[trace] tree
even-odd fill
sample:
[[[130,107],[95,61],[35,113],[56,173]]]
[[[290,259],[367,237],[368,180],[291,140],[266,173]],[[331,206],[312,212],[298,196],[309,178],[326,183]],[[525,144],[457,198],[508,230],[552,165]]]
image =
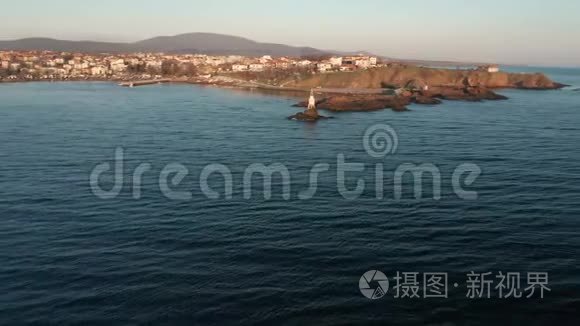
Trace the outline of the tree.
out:
[[[181,66],[181,74],[185,76],[193,76],[197,75],[197,70],[196,66],[192,63],[186,63]]]
[[[162,62],[161,71],[162,75],[172,76],[177,74],[179,71],[179,64],[177,61],[173,60],[165,60]]]

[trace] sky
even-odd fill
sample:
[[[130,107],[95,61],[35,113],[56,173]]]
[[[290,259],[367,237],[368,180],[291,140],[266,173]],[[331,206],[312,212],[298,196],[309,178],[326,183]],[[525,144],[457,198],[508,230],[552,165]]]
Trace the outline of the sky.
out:
[[[332,0],[224,0],[220,1],[176,0],[151,1],[143,0],[109,0],[89,1],[67,0],[38,1],[31,5],[29,1],[1,1],[0,39],[5,40],[29,37],[50,37],[62,39],[110,41],[135,41],[161,35],[173,35],[192,32],[211,32],[240,36],[258,41],[319,48],[328,50],[365,51],[393,58],[466,61],[555,66],[580,66],[580,0],[494,0],[476,1],[454,0],[405,0],[401,1],[383,0],[358,0],[354,1]]]

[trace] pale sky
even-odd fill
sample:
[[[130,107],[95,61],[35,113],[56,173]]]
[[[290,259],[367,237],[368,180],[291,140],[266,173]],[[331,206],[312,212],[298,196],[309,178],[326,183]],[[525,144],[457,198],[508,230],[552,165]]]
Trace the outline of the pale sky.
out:
[[[478,1],[456,0],[405,0],[401,1],[359,0],[353,1],[331,0],[246,0],[242,1],[230,0],[215,1],[181,0],[148,1],[140,0],[101,0],[97,1],[54,0],[48,1],[1,1],[0,40],[30,37],[48,37],[77,40],[84,39],[104,41],[135,41],[155,36],[195,32],[209,32],[236,35],[262,42],[271,42],[336,50],[355,51],[364,50],[390,57],[413,59],[454,60],[560,66],[580,66],[580,0],[492,0]]]

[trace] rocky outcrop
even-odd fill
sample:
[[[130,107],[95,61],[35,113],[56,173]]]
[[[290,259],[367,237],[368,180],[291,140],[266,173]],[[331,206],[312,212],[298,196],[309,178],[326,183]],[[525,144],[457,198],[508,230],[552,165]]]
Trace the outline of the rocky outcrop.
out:
[[[437,105],[442,103],[442,101],[436,98],[427,96],[425,95],[419,94],[412,97],[411,96],[411,100],[413,103],[425,105]]]
[[[533,89],[556,89],[561,88],[565,85],[554,82],[542,73],[530,74],[501,72],[491,73],[485,71],[441,69],[401,65],[394,65],[390,66],[352,72],[342,72],[312,75],[299,80],[292,80],[284,86],[308,89],[317,87],[330,88],[350,88],[354,89],[367,88],[402,88],[421,89],[425,86],[432,87],[460,88],[473,87],[493,89],[494,88],[510,88]]]
[[[288,118],[288,119],[293,120],[309,122],[314,122],[321,119],[328,119],[328,117],[323,116],[319,114],[318,113],[316,109],[308,109],[306,110],[298,113],[289,117]]]
[[[371,95],[336,95],[327,97],[318,101],[317,104],[317,108],[334,112],[353,111],[375,111],[389,108],[398,111],[405,111],[407,110],[406,106],[411,103],[410,98],[403,97],[392,95]],[[303,107],[307,107],[307,102],[300,102],[294,106]]]
[[[421,92],[420,96],[433,99],[455,100],[464,101],[471,101],[494,100],[506,100],[507,97],[496,93],[487,88],[477,87],[451,88],[446,88],[440,87],[438,88],[432,88],[428,91]]]
[[[472,102],[486,100],[504,100],[508,98],[498,94],[489,89],[480,87],[471,87],[455,88],[442,87],[438,88],[432,88],[427,91],[413,91],[405,90],[396,95],[365,94],[351,95],[331,95],[318,101],[316,106],[320,109],[327,110],[334,112],[355,111],[361,112],[364,111],[372,111],[386,109],[391,109],[398,112],[407,111],[407,106],[412,103],[423,105],[436,105],[441,104],[443,100],[470,101]],[[294,106],[301,107],[307,107],[307,102],[300,102]]]

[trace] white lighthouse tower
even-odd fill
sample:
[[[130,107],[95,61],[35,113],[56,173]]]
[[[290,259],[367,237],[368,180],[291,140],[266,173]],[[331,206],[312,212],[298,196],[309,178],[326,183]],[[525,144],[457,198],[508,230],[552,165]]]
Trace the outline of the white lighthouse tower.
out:
[[[313,89],[311,89],[310,96],[308,102],[308,110],[312,110],[316,111],[316,98],[315,100]]]

